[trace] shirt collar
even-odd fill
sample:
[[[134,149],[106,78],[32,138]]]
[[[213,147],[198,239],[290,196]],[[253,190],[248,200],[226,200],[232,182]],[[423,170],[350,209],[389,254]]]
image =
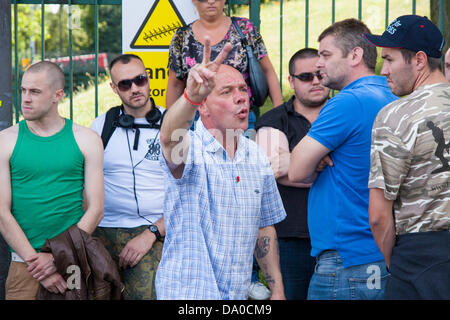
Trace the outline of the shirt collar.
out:
[[[368,85],[369,84],[382,85],[387,87],[388,86],[387,82],[386,77],[382,76],[372,75],[370,76],[366,76],[359,78],[351,83],[344,87],[341,91],[352,89],[362,86]]]
[[[199,136],[206,151],[212,153],[223,152],[224,156],[226,153],[223,147],[215,138],[206,128],[202,122],[200,118],[196,123],[196,127],[195,131]],[[238,143],[234,158],[234,162],[239,161],[249,155],[248,145],[246,139],[243,135],[238,138]]]

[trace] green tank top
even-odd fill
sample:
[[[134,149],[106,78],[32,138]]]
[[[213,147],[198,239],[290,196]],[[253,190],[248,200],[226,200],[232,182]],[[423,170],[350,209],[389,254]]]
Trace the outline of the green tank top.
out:
[[[72,225],[77,223],[84,213],[82,208],[84,177],[84,157],[76,142],[73,132],[71,120],[65,118],[65,124],[62,130],[52,136],[43,137],[33,134],[28,128],[25,120],[19,121],[19,131],[17,141],[10,159],[12,198],[12,213],[34,249],[39,252],[46,240],[58,235]]]

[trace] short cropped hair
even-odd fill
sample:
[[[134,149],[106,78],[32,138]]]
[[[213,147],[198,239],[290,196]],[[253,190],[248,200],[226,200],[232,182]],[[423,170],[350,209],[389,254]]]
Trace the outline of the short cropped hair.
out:
[[[356,47],[359,47],[363,49],[363,60],[368,69],[374,71],[375,69],[377,57],[377,51],[375,46],[366,41],[363,37],[363,33],[370,34],[371,32],[367,26],[362,22],[354,18],[350,18],[335,23],[328,27],[321,33],[318,39],[319,42],[326,37],[332,35],[335,39],[335,44],[342,52],[345,57]]]
[[[132,59],[136,59],[142,62],[143,63],[142,59],[138,56],[133,54],[122,54],[113,59],[109,65],[109,69],[110,73],[113,67],[116,63],[120,62],[123,64],[128,64]]]
[[[26,73],[30,72],[31,73],[35,73],[44,72],[47,74],[47,78],[51,86],[56,89],[64,89],[65,85],[65,77],[63,72],[61,68],[56,64],[52,62],[48,61],[40,61],[33,64],[27,68]]]
[[[437,69],[441,69],[441,60],[442,59],[438,58],[431,57],[427,55],[427,63],[430,70],[430,71],[434,71]],[[416,52],[404,48],[400,48],[400,51],[405,62],[405,63],[409,64],[411,63],[411,59],[416,55]]]
[[[319,57],[318,52],[318,50],[313,48],[304,48],[299,50],[290,58],[289,63],[289,73],[290,75],[294,75],[295,69],[295,62],[300,59],[305,59]]]

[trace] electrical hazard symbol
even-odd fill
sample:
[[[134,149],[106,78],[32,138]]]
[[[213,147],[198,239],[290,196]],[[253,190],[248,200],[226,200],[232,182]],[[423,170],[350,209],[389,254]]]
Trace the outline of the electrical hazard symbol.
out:
[[[131,48],[139,48],[168,49],[174,34],[177,29],[186,25],[186,24],[181,15],[174,4],[172,0],[155,0],[154,3],[135,36],[130,45]]]

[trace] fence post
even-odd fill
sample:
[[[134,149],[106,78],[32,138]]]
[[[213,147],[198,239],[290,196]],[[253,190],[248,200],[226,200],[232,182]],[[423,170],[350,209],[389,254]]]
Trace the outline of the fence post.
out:
[[[0,47],[0,68],[3,72],[0,72],[0,131],[12,125],[12,101],[11,82],[12,78],[11,57],[11,0],[7,0],[5,1],[0,1],[0,43],[2,44]]]
[[[0,1],[0,70],[3,70],[0,73],[0,131],[12,125],[12,95],[11,86],[12,78],[11,55],[11,0]],[[0,234],[0,300],[5,300],[5,284],[10,262],[10,253],[7,245],[2,236]]]
[[[249,1],[250,9],[250,19],[255,26],[260,30],[260,22],[261,24],[260,15],[260,0],[251,0]]]

